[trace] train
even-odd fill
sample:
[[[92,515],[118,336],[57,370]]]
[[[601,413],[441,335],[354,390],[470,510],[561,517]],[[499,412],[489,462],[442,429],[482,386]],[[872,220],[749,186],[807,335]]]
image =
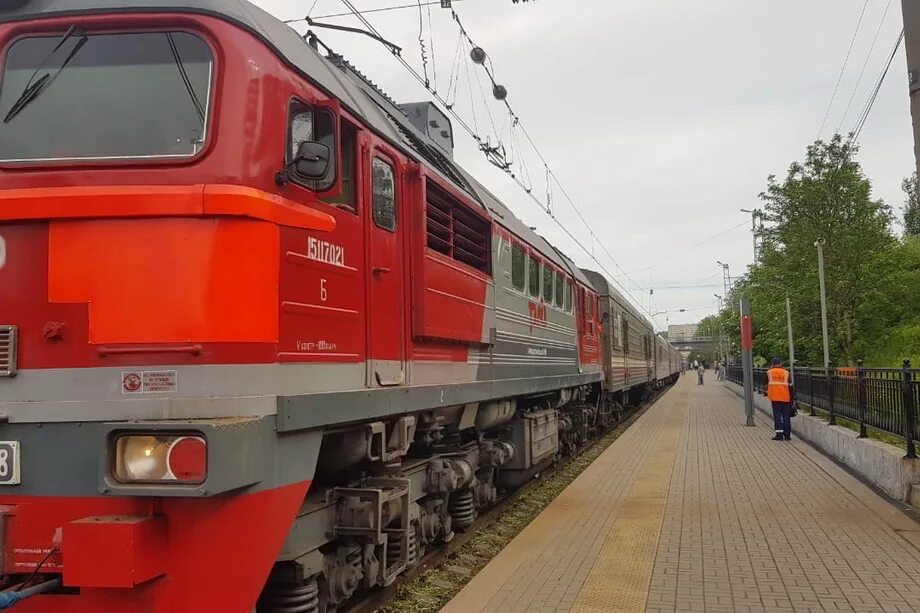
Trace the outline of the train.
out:
[[[25,613],[333,612],[360,590],[390,584],[425,552],[472,525],[480,512],[622,418],[623,411],[678,378],[682,357],[602,274],[583,269],[530,228],[454,160],[451,120],[431,102],[398,104],[349,62],[244,0],[0,0],[0,604]]]

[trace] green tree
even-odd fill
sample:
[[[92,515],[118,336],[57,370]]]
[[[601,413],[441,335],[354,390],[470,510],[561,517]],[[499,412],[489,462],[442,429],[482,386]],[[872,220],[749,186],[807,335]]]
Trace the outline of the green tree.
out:
[[[920,313],[916,310],[920,301],[920,236],[905,236],[903,240],[875,256],[871,266],[876,272],[877,277],[874,282],[875,291],[869,294],[859,306],[860,312],[858,319],[863,322],[856,345],[857,355],[865,357],[867,364],[874,366],[899,366],[903,358],[911,358],[915,364],[920,364]]]
[[[792,163],[784,180],[769,176],[767,189],[762,193],[766,224],[762,234],[764,240],[759,261],[748,271],[747,294],[751,300],[759,355],[768,354],[783,355],[788,349],[786,339],[785,299],[788,292],[792,305],[797,354],[806,360],[820,364],[822,351],[818,280],[815,241],[824,237],[828,312],[832,360],[849,364],[854,363],[861,330],[873,326],[873,315],[860,308],[879,288],[877,271],[874,267],[879,257],[896,244],[890,230],[891,211],[881,200],[871,198],[871,185],[855,158],[857,148],[838,134],[828,142],[818,141],[807,148],[804,161]]]
[[[920,236],[920,183],[918,183],[918,176],[916,172],[909,178],[905,178],[902,183],[902,189],[906,196],[904,205],[902,209],[905,232],[905,236]]]

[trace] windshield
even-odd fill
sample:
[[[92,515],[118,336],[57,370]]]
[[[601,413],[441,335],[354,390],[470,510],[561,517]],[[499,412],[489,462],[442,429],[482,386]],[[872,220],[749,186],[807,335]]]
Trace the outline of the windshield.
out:
[[[68,61],[67,56],[80,41],[73,37],[54,53],[61,36],[43,36],[18,39],[8,50],[0,79],[0,118],[17,104],[28,85],[46,74],[55,75],[43,92],[6,123],[0,122],[0,161],[41,161],[187,157],[196,155],[203,146],[210,103],[212,56],[209,46],[197,36],[183,32],[140,32],[132,33],[87,35],[86,41]]]

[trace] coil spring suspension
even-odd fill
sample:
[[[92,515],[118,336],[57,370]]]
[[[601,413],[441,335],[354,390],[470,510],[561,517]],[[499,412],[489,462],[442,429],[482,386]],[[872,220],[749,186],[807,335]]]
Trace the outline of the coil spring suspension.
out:
[[[402,543],[401,539],[396,539],[388,542],[387,547],[387,568],[390,568],[401,563],[401,557]],[[409,531],[409,537],[407,563],[408,567],[414,565],[418,559],[418,552],[416,531],[416,527],[412,525]]]
[[[459,529],[463,529],[470,526],[474,523],[476,514],[475,509],[473,492],[469,490],[453,494],[450,498],[448,506],[448,511],[451,516],[453,527]]]
[[[319,589],[317,580],[313,579],[301,585],[277,584],[267,586],[260,600],[258,609],[259,613],[319,613]]]

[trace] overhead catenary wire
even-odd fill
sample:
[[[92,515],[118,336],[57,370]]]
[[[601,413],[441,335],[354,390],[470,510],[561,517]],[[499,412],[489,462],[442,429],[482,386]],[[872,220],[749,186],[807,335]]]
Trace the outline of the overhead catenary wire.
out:
[[[631,271],[631,273],[635,273],[642,272],[656,268],[662,264],[666,263],[672,260],[683,256],[695,249],[731,232],[748,225],[746,220],[734,226],[718,232],[688,247],[681,251],[676,252],[661,260],[647,267]]]
[[[550,168],[547,161],[536,145],[533,139],[524,127],[506,99],[503,103],[516,120],[516,124],[545,167],[549,170],[549,175],[572,207],[588,231],[592,239],[597,242],[619,271],[620,275],[614,274],[595,256],[593,252],[553,215],[549,216],[563,233],[590,258],[609,277],[612,282],[623,290],[627,298],[640,310],[645,311],[651,318],[651,313],[618,280],[618,276],[624,276],[636,289],[640,286],[629,276],[609,250],[597,236],[586,219],[556,175]],[[488,153],[487,148],[483,147],[486,143],[479,134],[478,129],[473,129],[440,94],[427,85],[423,76],[416,70],[397,52],[391,49],[392,54],[415,79],[433,95],[435,99],[443,105],[465,131]],[[382,38],[380,33],[354,5],[350,0],[342,0],[343,3],[360,22],[371,32]],[[546,207],[523,181],[512,173],[508,173],[534,203],[546,212]],[[451,9],[455,20],[461,29],[461,33],[471,47],[475,45],[460,21],[456,12]],[[492,70],[485,68],[493,87],[497,85]]]
[[[852,132],[852,143],[857,142],[872,110],[878,95],[885,80],[899,48],[904,39],[905,33],[902,29],[895,43],[882,72]]]
[[[378,13],[416,8],[418,6],[416,2],[412,4],[406,4],[368,9],[358,12],[361,14],[367,14]],[[355,13],[350,12],[343,12],[316,16],[315,19],[327,19],[343,17],[351,17]],[[295,18],[284,21],[287,25],[305,21],[305,18]],[[440,0],[423,2],[421,6],[441,5]],[[309,16],[319,0],[314,0],[313,7],[308,14]],[[454,2],[460,2],[464,0],[451,0]]]
[[[842,66],[835,85],[833,92],[822,121],[816,140],[820,140],[832,107],[834,102],[851,55],[854,45],[859,33],[870,0],[865,0],[864,4],[860,13],[856,28],[852,37]]]
[[[634,288],[639,289],[639,284],[635,282],[623,268],[604,243],[594,232],[591,226],[571,196],[562,184],[558,177],[552,170],[530,134],[522,124],[519,117],[513,110],[506,97],[503,101],[511,116],[515,119],[515,123],[540,160],[548,171],[548,175],[557,186],[591,236],[593,242],[597,243],[614,265],[616,269],[620,271],[620,275],[614,275],[612,281],[621,287],[627,294],[631,295],[630,291],[617,281],[617,276],[621,276],[631,283]],[[471,46],[477,46],[460,19],[459,15],[455,10],[451,9],[452,16],[460,29],[461,34]],[[489,56],[487,64],[482,65],[494,88],[499,85],[495,78],[494,64]],[[593,249],[588,252],[595,261]],[[641,307],[641,303],[636,300],[637,306]],[[544,210],[548,209],[543,205]]]
[[[839,122],[835,132],[839,133],[848,115],[873,53],[889,12],[893,0],[888,0],[878,26],[876,30],[868,52],[850,96],[848,102]]]
[[[426,84],[426,88],[430,88],[430,83],[428,73],[428,57],[427,44],[424,35],[424,24],[421,0],[418,0],[417,4],[418,8],[419,26],[418,40],[423,71],[423,76]]]

